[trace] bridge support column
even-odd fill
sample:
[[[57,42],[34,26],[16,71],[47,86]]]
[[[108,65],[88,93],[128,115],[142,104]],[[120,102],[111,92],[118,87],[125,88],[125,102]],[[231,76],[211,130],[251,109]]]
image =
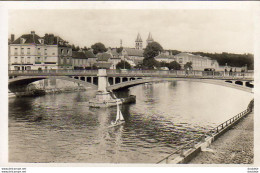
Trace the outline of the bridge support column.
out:
[[[93,77],[90,77],[90,83],[94,84]]]
[[[98,72],[98,91],[104,92],[108,92],[106,90],[106,88],[108,85],[107,76],[106,69],[99,69]]]
[[[117,78],[113,77],[113,84],[112,84],[113,86],[116,82],[116,79]]]
[[[106,69],[99,69],[98,72],[98,90],[96,94],[95,98],[89,101],[89,106],[94,107],[107,107],[116,105],[116,99],[111,96],[112,93],[107,91],[108,83],[108,79]]]

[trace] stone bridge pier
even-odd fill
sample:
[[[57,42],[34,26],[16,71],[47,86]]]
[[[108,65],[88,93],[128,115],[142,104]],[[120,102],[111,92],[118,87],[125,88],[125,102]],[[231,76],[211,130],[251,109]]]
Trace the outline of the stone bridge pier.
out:
[[[99,69],[98,72],[97,77],[98,75],[98,90],[96,94],[95,98],[94,98],[89,101],[89,105],[92,107],[107,107],[116,105],[116,98],[112,92],[111,91],[107,91],[108,84],[108,80],[107,73],[106,69]]]

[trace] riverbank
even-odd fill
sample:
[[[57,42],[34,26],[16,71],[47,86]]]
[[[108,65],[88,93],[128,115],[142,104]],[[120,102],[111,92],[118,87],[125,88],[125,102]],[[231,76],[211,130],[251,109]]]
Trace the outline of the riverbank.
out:
[[[197,156],[190,161],[189,164],[252,164],[254,156],[254,114],[253,112],[249,114],[236,125],[220,137],[214,142],[204,151],[200,152]]]
[[[15,93],[9,92],[8,95],[9,98],[20,97],[33,97],[43,95],[52,94],[67,93],[83,91],[86,91],[86,88],[82,87],[68,87],[64,88],[44,88],[31,90],[24,92],[19,92]]]

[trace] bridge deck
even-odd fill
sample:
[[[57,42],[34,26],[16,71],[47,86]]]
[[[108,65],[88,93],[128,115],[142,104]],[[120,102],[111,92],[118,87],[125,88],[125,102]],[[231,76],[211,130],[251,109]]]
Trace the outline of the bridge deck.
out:
[[[250,72],[240,72],[226,73],[223,71],[214,72],[202,71],[195,71],[173,70],[166,71],[160,70],[130,70],[126,71],[116,70],[107,70],[107,76],[110,77],[154,77],[175,78],[179,77],[184,78],[192,78],[211,79],[215,78],[213,79],[235,80],[240,79],[246,81],[253,81],[254,75],[254,73]],[[45,70],[41,71],[29,70],[27,71],[9,71],[9,76],[98,76],[98,70]]]

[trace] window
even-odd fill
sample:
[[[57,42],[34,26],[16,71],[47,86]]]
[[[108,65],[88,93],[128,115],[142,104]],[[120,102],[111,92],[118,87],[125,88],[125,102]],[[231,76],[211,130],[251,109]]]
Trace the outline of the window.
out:
[[[21,53],[23,56],[24,52],[24,48],[21,48]]]
[[[15,57],[14,63],[17,63],[18,61],[18,57]]]
[[[45,61],[47,61],[47,57],[45,57]]]
[[[30,54],[30,48],[27,48],[27,54]]]
[[[15,50],[14,54],[17,55],[18,53],[18,48],[15,48]]]
[[[69,50],[67,50],[67,55],[69,55]]]
[[[52,53],[52,55],[55,55],[55,53]]]
[[[21,57],[21,63],[24,63],[24,57]]]
[[[27,63],[30,63],[30,57],[27,57]]]
[[[47,49],[45,49],[44,52],[45,55],[47,55]]]
[[[38,50],[38,55],[41,55],[41,51],[39,47]]]
[[[61,54],[65,53],[63,51],[65,50],[61,49]]]
[[[39,57],[35,57],[35,64],[41,64],[41,58]]]

